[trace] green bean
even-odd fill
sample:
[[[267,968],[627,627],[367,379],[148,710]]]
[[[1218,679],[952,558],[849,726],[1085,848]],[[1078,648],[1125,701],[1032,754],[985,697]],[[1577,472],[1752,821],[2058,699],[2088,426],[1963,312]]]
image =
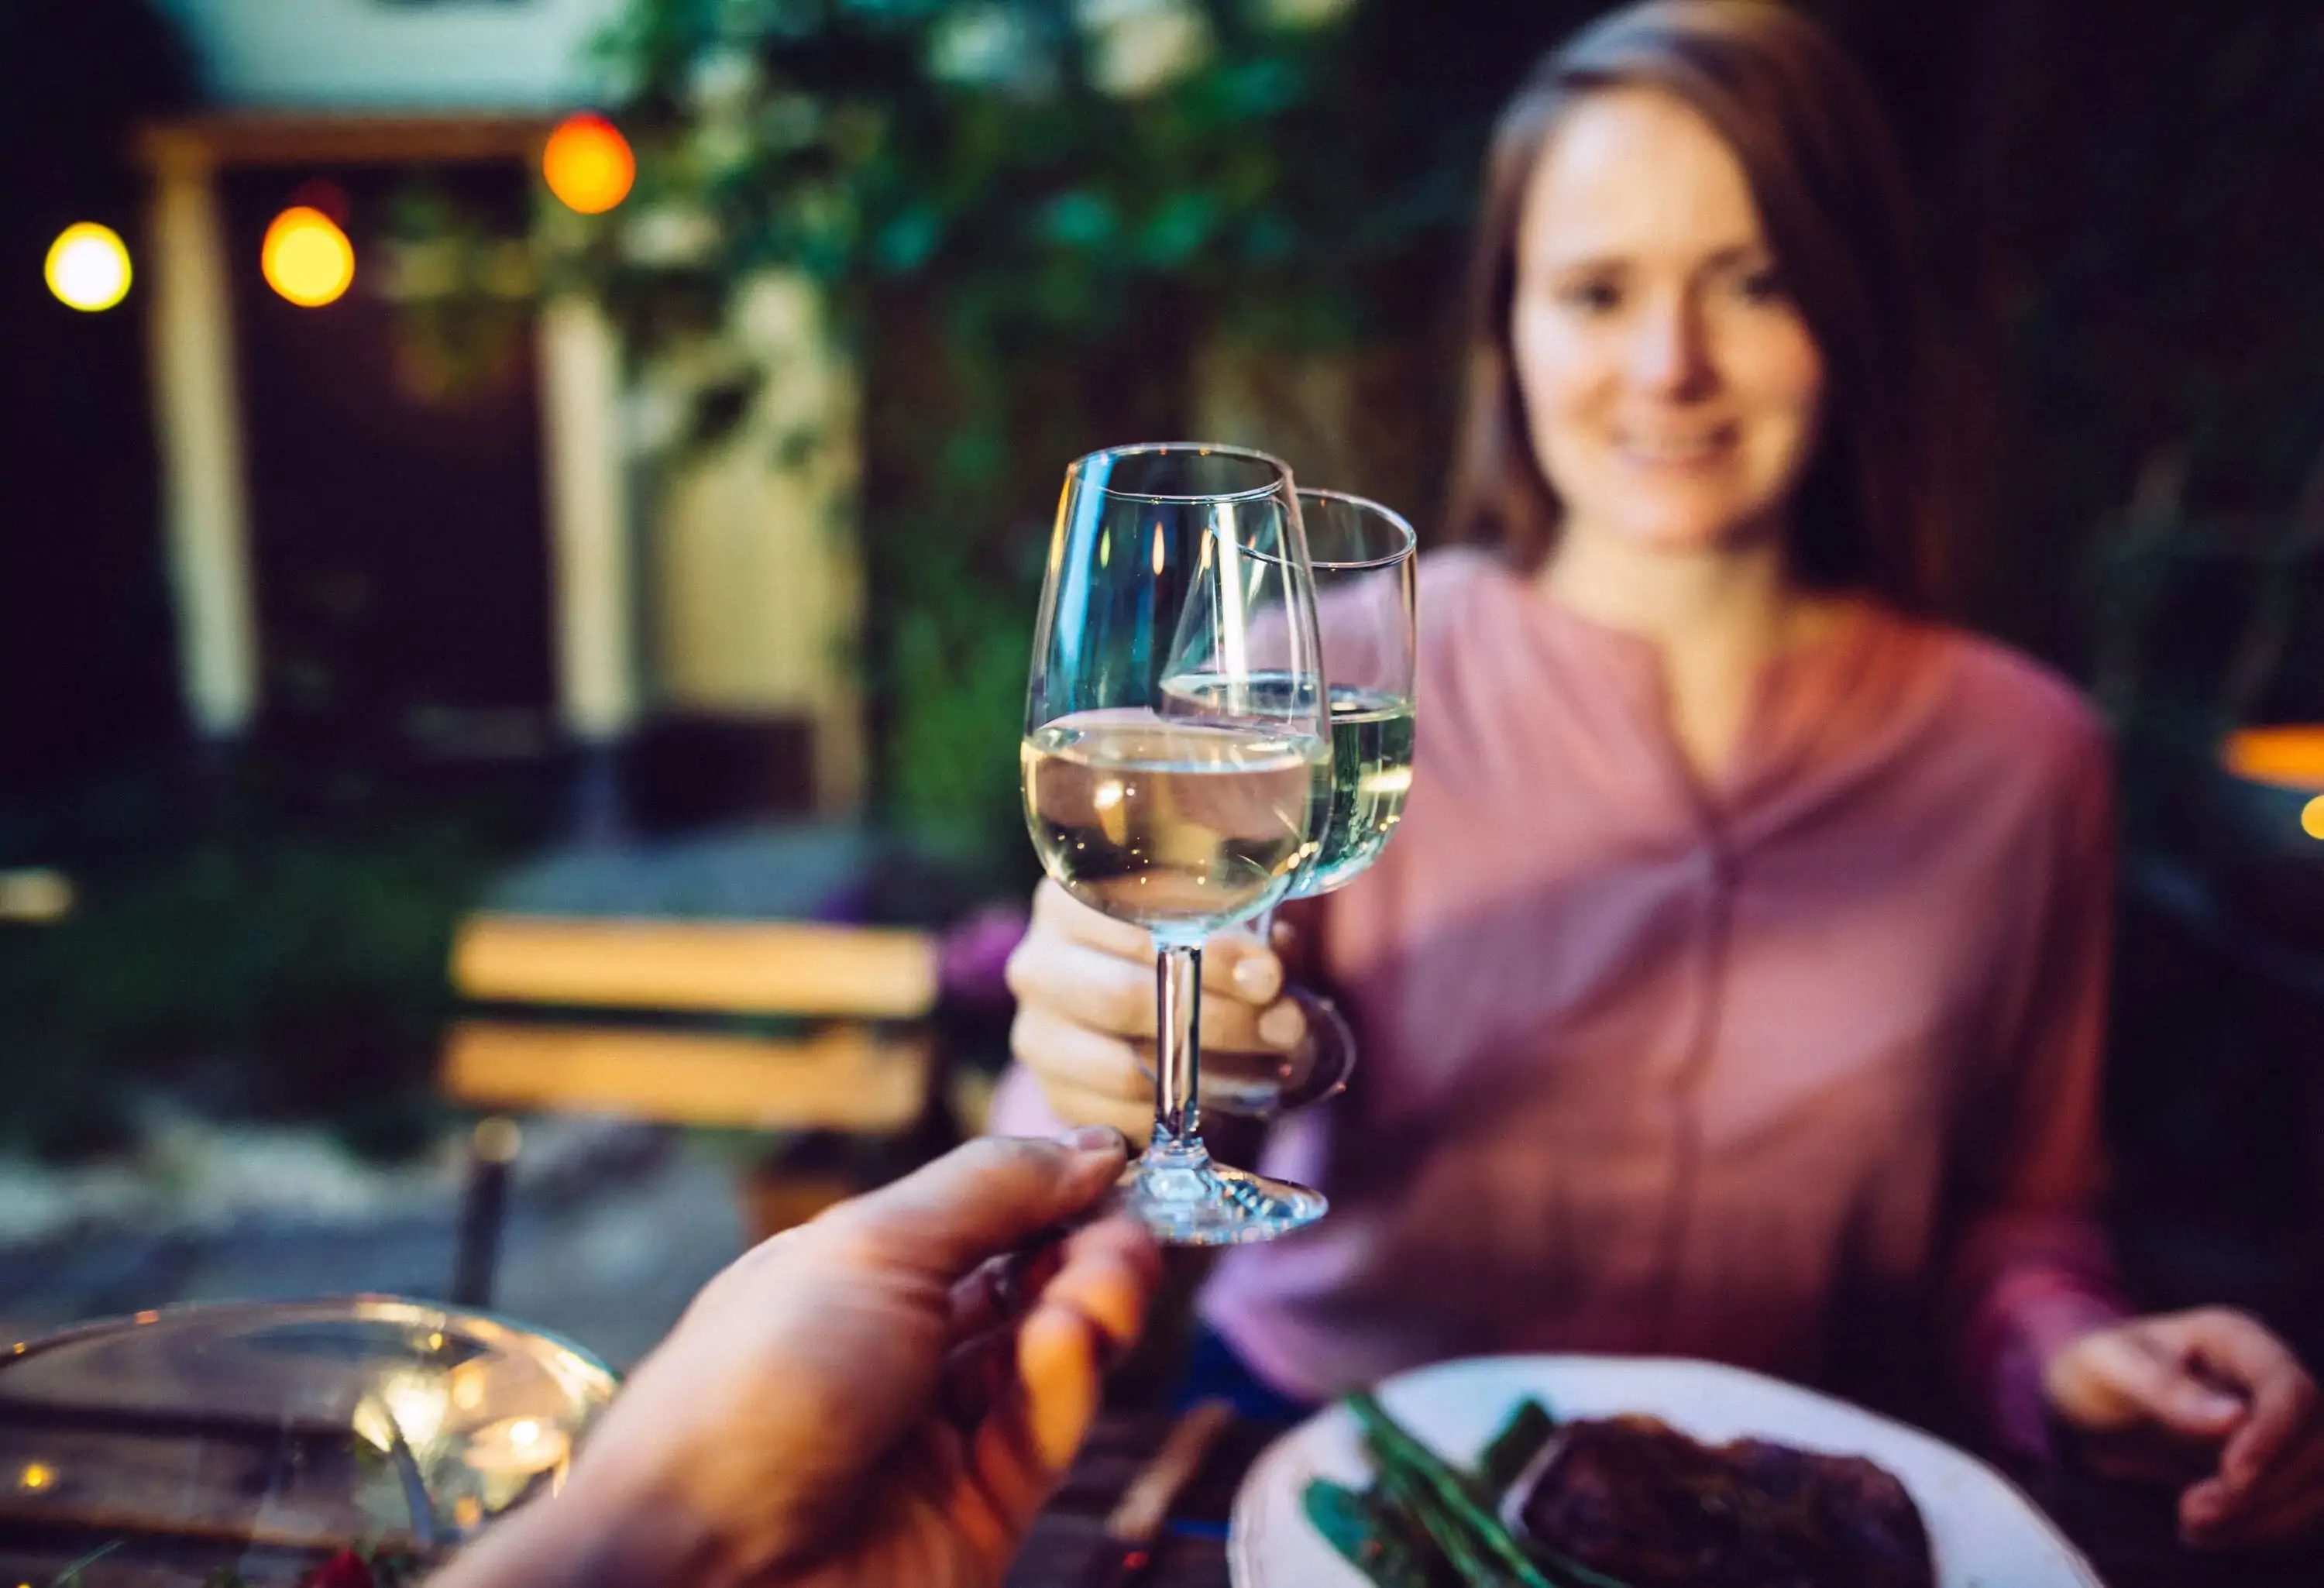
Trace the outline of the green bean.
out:
[[[1369,1391],[1356,1391],[1347,1400],[1363,1427],[1381,1464],[1383,1481],[1394,1478],[1409,1497],[1425,1495],[1430,1502],[1420,1511],[1424,1523],[1443,1546],[1447,1534],[1459,1535],[1467,1556],[1490,1562],[1499,1576],[1487,1574],[1480,1580],[1514,1582],[1523,1588],[1557,1588],[1530,1558],[1503,1524],[1478,1500],[1466,1479],[1393,1420]],[[1465,1574],[1470,1568],[1456,1557]]]
[[[1379,1588],[1432,1588],[1425,1557],[1417,1555],[1394,1519],[1384,1515],[1373,1496],[1318,1478],[1308,1484],[1302,1500],[1308,1518],[1342,1555]]]
[[[1486,1447],[1478,1461],[1478,1482],[1488,1495],[1498,1495],[1514,1484],[1557,1432],[1556,1417],[1537,1399],[1528,1399],[1519,1403],[1505,1425]]]

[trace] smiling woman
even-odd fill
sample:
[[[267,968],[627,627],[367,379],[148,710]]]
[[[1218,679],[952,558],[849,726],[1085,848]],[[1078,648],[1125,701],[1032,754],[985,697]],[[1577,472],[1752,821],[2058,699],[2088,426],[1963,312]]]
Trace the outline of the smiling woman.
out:
[[[1942,433],[1902,173],[1879,109],[1852,63],[1812,24],[1743,7],[1635,7],[1580,35],[1536,73],[1504,110],[1493,142],[1471,274],[1468,411],[1456,452],[1450,528],[1459,539],[1506,546],[1523,564],[1538,564],[1572,518],[1563,494],[1587,488],[1541,449],[1564,429],[1534,407],[1555,397],[1533,384],[1566,330],[1583,314],[1600,319],[1594,355],[1681,359],[1672,437],[1683,441],[1728,417],[1706,402],[1705,365],[1718,363],[1727,398],[1785,411],[1788,442],[1761,426],[1763,509],[1778,494],[1788,502],[1791,568],[1812,586],[1865,586],[1907,612],[1939,604],[1951,531],[1940,494]],[[1737,75],[1720,69],[1720,56],[1781,36],[1784,69]],[[1652,147],[1655,180],[1625,182]],[[1625,343],[1602,327],[1617,309]]]
[[[1547,474],[1560,482],[1568,548],[1611,535],[1645,549],[1685,552],[1780,538],[1786,505],[1807,464],[1819,418],[1824,364],[1803,319],[1784,289],[1738,162],[1705,121],[1683,103],[1646,89],[1600,93],[1574,109],[1535,171],[1525,207],[1510,333],[1534,449]],[[1641,158],[1661,173],[1648,185],[1631,180]]]
[[[1937,1395],[1946,1361],[1998,1440],[2036,1457],[2058,1418],[2109,1460],[2146,1441],[2173,1443],[2215,1470],[2181,1494],[2181,1529],[2207,1546],[2266,1542],[2324,1519],[2324,1428],[2306,1371],[2257,1324],[2222,1311],[2128,1320],[2094,1214],[2113,863],[2108,757],[2102,726],[2065,682],[2003,647],[1928,619],[1950,523],[1937,501],[1938,410],[1889,131],[1853,64],[1802,10],[1761,0],[1654,0],[1609,15],[1543,60],[1499,123],[1474,267],[1470,390],[1452,528],[1476,544],[1422,559],[1416,761],[1397,842],[1342,892],[1286,909],[1304,960],[1237,937],[1214,941],[1204,1046],[1245,1056],[1296,1049],[1304,1023],[1285,970],[1337,991],[1363,1049],[1343,1103],[1281,1128],[1262,1167],[1328,1194],[1332,1216],[1304,1240],[1231,1253],[1203,1300],[1217,1375],[1275,1399],[1319,1399],[1434,1357],[1549,1351],[1700,1356],[1833,1386],[1923,1420],[1960,1418]],[[995,1099],[997,1129],[1124,1117],[1153,1027],[1134,1000],[1148,969],[1110,924],[1047,892],[1010,965],[1019,1070]]]

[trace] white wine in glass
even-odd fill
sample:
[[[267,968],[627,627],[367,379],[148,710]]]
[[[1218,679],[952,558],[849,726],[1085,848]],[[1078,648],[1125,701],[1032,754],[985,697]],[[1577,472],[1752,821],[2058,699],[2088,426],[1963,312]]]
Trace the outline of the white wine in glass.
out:
[[[1382,852],[1400,818],[1411,780],[1416,654],[1416,535],[1401,514],[1366,498],[1339,492],[1303,489],[1297,492],[1316,591],[1318,623],[1327,679],[1332,755],[1328,815],[1315,853],[1309,857],[1286,896],[1300,899],[1333,891],[1370,866]]]
[[[1063,718],[1035,732],[1023,742],[1023,785],[1030,830],[1046,870],[1083,902],[1111,916],[1173,935],[1209,930],[1250,915],[1277,892],[1307,850],[1314,772],[1312,740],[1261,730],[1177,720],[1144,711],[1100,709]]]
[[[1305,897],[1334,890],[1370,866],[1385,847],[1400,817],[1410,785],[1414,739],[1414,706],[1410,695],[1334,683],[1329,692],[1332,772],[1325,831],[1320,845],[1295,882],[1290,896]]]

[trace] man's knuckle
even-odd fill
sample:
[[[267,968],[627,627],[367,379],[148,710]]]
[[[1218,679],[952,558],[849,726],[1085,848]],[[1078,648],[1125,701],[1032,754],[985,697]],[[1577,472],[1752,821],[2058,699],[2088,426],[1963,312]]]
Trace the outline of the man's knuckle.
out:
[[[823,1211],[798,1230],[802,1238],[797,1245],[803,1256],[810,1252],[816,1262],[844,1268],[875,1267],[884,1259],[889,1242],[881,1209],[860,1198],[841,1202]]]

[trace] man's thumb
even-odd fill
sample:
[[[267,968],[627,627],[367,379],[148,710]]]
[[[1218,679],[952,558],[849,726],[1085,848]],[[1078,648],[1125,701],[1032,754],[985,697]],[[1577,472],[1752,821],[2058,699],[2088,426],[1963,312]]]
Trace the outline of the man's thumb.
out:
[[[827,1215],[833,1227],[876,1239],[887,1252],[955,1279],[992,1257],[1028,1245],[1086,1212],[1115,1184],[1127,1156],[1127,1142],[1111,1127],[1085,1126],[1057,1139],[986,1137],[970,1141],[880,1190],[869,1193]]]

